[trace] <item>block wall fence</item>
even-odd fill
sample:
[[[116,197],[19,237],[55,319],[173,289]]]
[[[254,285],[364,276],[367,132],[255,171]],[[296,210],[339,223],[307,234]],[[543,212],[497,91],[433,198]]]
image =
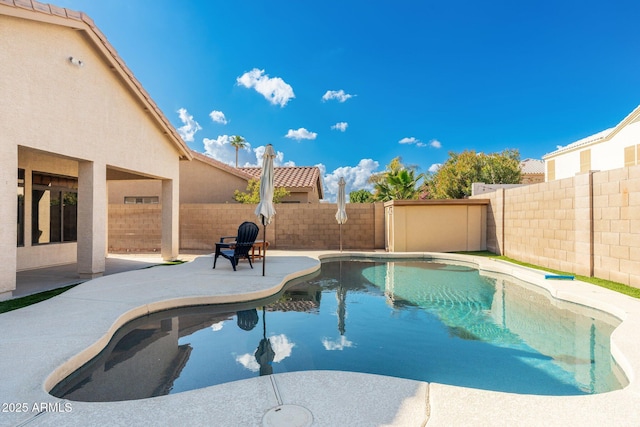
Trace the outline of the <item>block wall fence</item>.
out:
[[[272,249],[339,249],[340,237],[340,228],[335,218],[337,204],[276,204],[277,213],[272,222],[267,227],[266,237]],[[180,209],[180,250],[215,250],[215,244],[221,236],[232,236],[236,234],[239,224],[245,221],[251,221],[260,225],[259,240],[263,235],[263,229],[258,218],[254,215],[255,205],[233,204],[181,204]],[[161,239],[161,209],[159,205],[136,205],[110,204],[109,209],[108,248],[109,252],[138,252],[159,251]],[[384,208],[382,203],[347,204],[346,209],[349,220],[342,227],[343,249],[365,250],[384,249]]]
[[[488,199],[486,245],[488,250],[522,261],[545,267],[614,281],[640,288],[640,165],[607,171],[579,174],[574,177],[510,189],[503,189],[473,197],[479,199]],[[277,204],[277,216],[267,228],[267,239],[274,249],[339,249],[339,227],[335,220],[336,204],[316,204]],[[220,236],[234,235],[241,221],[258,221],[254,214],[255,205],[227,204],[182,204],[180,210],[180,250],[213,250]],[[161,236],[160,205],[109,205],[109,251],[159,251]],[[382,203],[369,204],[347,204],[348,222],[343,227],[343,249],[385,249],[384,208]]]
[[[574,177],[510,189],[503,189],[473,197],[491,200],[487,212],[487,249],[511,258],[541,266],[610,280],[640,288],[640,165],[608,171],[579,174]]]

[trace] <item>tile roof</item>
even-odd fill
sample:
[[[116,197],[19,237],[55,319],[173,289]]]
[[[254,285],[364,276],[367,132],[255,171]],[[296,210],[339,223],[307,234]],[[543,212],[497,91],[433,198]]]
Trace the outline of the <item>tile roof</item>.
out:
[[[281,187],[312,190],[315,186],[321,200],[323,197],[323,192],[319,167],[313,167],[274,167],[274,183],[276,187]],[[259,180],[261,173],[261,167],[248,167],[236,168],[206,155],[195,151],[191,149],[191,154],[194,160],[200,161],[246,180],[253,179]]]
[[[144,106],[144,110],[149,112],[164,131],[165,135],[172,141],[184,159],[191,159],[190,150],[166,117],[120,57],[115,49],[109,42],[106,37],[97,27],[92,19],[83,12],[75,11],[49,4],[42,3],[35,0],[0,0],[0,15],[14,16],[26,19],[60,25],[83,31],[95,46],[105,57],[110,64],[111,69],[119,73],[125,83],[140,100]]]
[[[322,189],[320,171],[318,167],[297,167],[274,167],[274,184],[279,187],[294,188],[317,188],[322,199]],[[261,168],[255,167],[250,168],[239,168],[242,170],[250,174],[256,179],[260,179]]]
[[[520,166],[522,174],[545,174],[545,164],[543,160],[533,159],[528,158],[520,162]]]

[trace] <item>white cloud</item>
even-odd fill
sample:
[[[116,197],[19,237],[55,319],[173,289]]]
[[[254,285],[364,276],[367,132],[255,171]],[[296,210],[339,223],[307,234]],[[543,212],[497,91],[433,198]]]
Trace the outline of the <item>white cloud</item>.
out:
[[[242,167],[262,167],[263,157],[265,149],[265,146],[259,146],[252,150],[255,155],[255,163],[247,162]],[[276,151],[276,156],[274,159],[274,166],[295,166],[295,162],[291,161],[284,161],[284,153],[280,151]]]
[[[215,332],[222,330],[224,323],[224,321],[220,321],[220,322],[215,323],[210,326],[211,330]]]
[[[439,163],[434,163],[436,164],[432,164],[428,169],[429,172],[433,173],[437,172],[440,167],[443,165]]]
[[[401,144],[414,144],[420,141],[415,138],[416,137],[404,137],[406,138],[402,138],[399,142]]]
[[[284,136],[287,138],[294,139],[298,141],[305,139],[313,140],[317,138],[317,133],[308,131],[308,130],[304,128],[300,128],[297,130],[289,129],[288,133]]]
[[[349,341],[345,336],[341,336],[339,340],[332,341],[326,338],[322,338],[322,343],[325,349],[329,351],[338,350],[342,350],[345,348],[352,347],[354,342]]]
[[[278,363],[291,355],[293,347],[295,347],[295,343],[290,342],[284,333],[279,335],[275,335],[268,338],[270,342],[271,347],[275,354],[274,356],[273,363]],[[260,367],[255,357],[255,354],[247,353],[235,357],[235,360],[247,369],[253,372],[259,371]]]
[[[271,344],[275,354],[273,362],[277,363],[290,356],[292,352],[293,347],[295,347],[295,343],[289,342],[287,335],[282,334],[269,337]]]
[[[257,92],[261,94],[270,102],[275,105],[279,105],[283,108],[289,101],[289,100],[295,97],[292,87],[282,79],[278,77],[271,78],[265,74],[265,70],[254,69],[237,78],[237,83],[247,88],[254,88]]]
[[[214,139],[203,138],[203,143],[205,150],[205,154],[217,160],[235,167],[235,148],[229,144],[231,136],[227,135],[221,135]],[[247,142],[247,146],[243,149],[239,150],[238,156],[239,158],[239,165],[242,161],[246,161],[250,158],[251,148],[251,144]],[[248,153],[250,154],[245,154],[244,152]]]
[[[442,147],[442,146],[441,142],[435,139],[434,139],[428,144],[433,148],[434,148],[438,149]]]
[[[194,136],[197,131],[202,129],[198,122],[194,120],[192,115],[190,115],[185,108],[180,108],[178,111],[179,117],[183,124],[183,126],[179,127],[177,130],[179,134],[185,142],[190,142],[194,141]]]
[[[335,91],[329,90],[323,95],[322,100],[326,102],[326,101],[330,100],[335,99],[342,103],[355,96],[356,95],[347,94],[343,91],[345,90],[340,89],[339,91]]]
[[[357,166],[351,167],[352,166],[339,167],[329,174],[326,174],[326,167],[322,164],[317,164],[323,176],[324,192],[324,200],[335,202],[337,195],[339,178],[343,176],[346,182],[345,191],[347,195],[352,191],[363,189],[372,190],[374,186],[368,182],[369,177],[378,169],[379,163],[371,159],[361,159]]]
[[[218,123],[225,124],[225,126],[228,122],[223,112],[221,111],[213,110],[209,115],[213,121]]]
[[[339,122],[334,125],[331,126],[331,129],[338,130],[342,132],[345,132],[348,126],[348,123],[346,122]]]
[[[236,361],[247,369],[253,372],[259,372],[260,366],[257,361],[254,354],[246,353],[235,357]]]

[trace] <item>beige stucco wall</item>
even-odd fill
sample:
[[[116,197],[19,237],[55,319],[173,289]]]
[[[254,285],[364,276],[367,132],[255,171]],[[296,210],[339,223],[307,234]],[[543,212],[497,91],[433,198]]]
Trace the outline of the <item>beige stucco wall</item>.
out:
[[[0,91],[2,98],[0,105],[0,146],[2,150],[1,170],[11,170],[9,184],[0,188],[0,205],[5,205],[0,229],[14,230],[0,235],[8,253],[0,255],[0,265],[7,263],[10,267],[0,271],[0,295],[15,288],[15,270],[76,261],[76,253],[80,251],[90,269],[103,269],[106,252],[106,233],[107,201],[106,182],[107,170],[132,172],[150,177],[179,182],[178,148],[148,111],[129,86],[89,39],[85,32],[64,26],[4,15],[0,15]],[[43,158],[47,164],[36,167],[43,172],[56,172],[60,163],[66,163],[65,175],[79,176],[79,192],[85,200],[84,206],[79,204],[78,245],[88,250],[72,251],[73,244],[49,245],[32,248],[28,239],[24,248],[16,249],[16,183],[15,174],[19,164],[29,165],[34,156],[24,157],[27,152],[49,154]],[[177,249],[178,226],[177,215],[175,221],[165,220],[163,233],[165,250]],[[174,191],[175,197],[164,213],[178,212],[177,184]],[[73,65],[68,59],[72,56],[83,61],[83,67]],[[52,16],[43,18],[59,24],[63,19]],[[17,8],[11,12],[29,14]],[[76,22],[77,27],[84,27],[83,22]],[[31,227],[28,216],[26,227]],[[86,271],[90,275],[100,272]]]
[[[2,57],[0,68],[5,82],[2,86],[3,98],[12,102],[0,104],[2,115],[10,126],[3,127],[3,140],[77,159],[98,160],[102,163],[131,171],[141,171],[153,177],[178,177],[178,165],[175,148],[157,125],[153,125],[143,107],[111,69],[105,59],[90,46],[78,31],[65,27],[1,16],[0,34]],[[84,65],[80,67],[70,64],[69,56],[80,58]]]
[[[480,200],[453,200],[431,201],[393,201],[385,203],[385,214],[388,237],[387,244],[388,250],[392,252],[435,251],[441,252],[486,250],[486,214],[488,202]]]
[[[240,177],[231,174],[222,170],[206,164],[197,160],[195,160],[187,163],[183,162],[180,168],[181,186],[180,192],[181,196],[181,203],[236,203],[233,198],[234,190],[245,191],[247,186],[247,181]]]
[[[237,203],[233,197],[236,190],[246,192],[247,180],[198,160],[198,159],[188,162],[180,162],[180,203]],[[109,187],[109,204],[124,203],[124,196],[158,196],[161,204],[161,194],[160,182],[153,180],[123,180],[110,182]],[[318,191],[301,191],[297,189],[290,189],[290,195],[284,198],[282,202],[313,203],[319,203]]]

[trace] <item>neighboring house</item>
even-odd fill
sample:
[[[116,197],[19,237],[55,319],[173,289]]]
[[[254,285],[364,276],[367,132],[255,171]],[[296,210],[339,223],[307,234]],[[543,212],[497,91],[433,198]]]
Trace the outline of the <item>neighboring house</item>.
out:
[[[180,163],[180,203],[237,203],[233,197],[236,189],[245,193],[249,179],[260,180],[261,168],[236,168],[219,161],[203,154],[191,151],[193,161]],[[323,197],[323,193],[320,170],[316,167],[274,167],[274,183],[276,187],[285,187],[291,194],[282,199],[281,203],[318,203]],[[156,181],[123,181],[109,186],[109,203],[115,204],[130,203],[161,203],[160,186]]]
[[[546,169],[546,180],[549,181],[571,177],[579,173],[583,173],[592,170],[598,170],[602,171],[621,168],[640,164],[640,106],[638,106],[616,126],[593,135],[579,140],[548,154],[543,157]]]
[[[91,19],[82,13],[29,0],[2,0],[0,4],[0,183],[0,299],[10,298],[15,287],[17,271],[47,266],[77,262],[80,277],[94,277],[104,273],[107,243],[108,217],[107,190],[111,183],[121,179],[152,178],[159,183],[163,197],[161,250],[163,258],[172,259],[178,257],[179,160],[190,160],[192,155],[178,134]]]
[[[528,158],[520,162],[521,174],[521,184],[533,184],[543,182],[545,181],[545,164],[543,160],[533,159]]]
[[[318,203],[324,197],[322,180],[320,171],[318,167],[292,167],[274,167],[274,185],[277,187],[283,187],[290,192],[289,196],[282,199],[281,203]],[[260,180],[261,168],[241,168],[241,170],[252,175],[255,180]]]
[[[493,192],[499,189],[507,189],[543,182],[545,181],[544,168],[544,161],[540,160],[528,158],[520,162],[521,176],[520,184],[496,184],[474,183],[472,185],[472,196]]]

